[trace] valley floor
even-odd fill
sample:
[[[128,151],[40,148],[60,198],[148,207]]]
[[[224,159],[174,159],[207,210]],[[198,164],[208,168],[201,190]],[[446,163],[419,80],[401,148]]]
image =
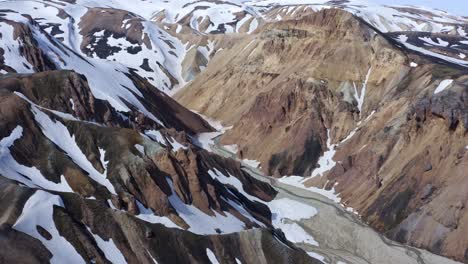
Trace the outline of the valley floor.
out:
[[[276,199],[290,199],[316,208],[318,213],[311,218],[294,221],[309,235],[317,242],[318,246],[310,243],[296,243],[296,245],[324,263],[367,264],[371,263],[388,264],[398,263],[419,264],[440,264],[459,263],[452,260],[436,255],[424,250],[400,244],[387,238],[364,223],[358,217],[330,199],[318,193],[281,182],[274,178],[266,176],[259,170],[243,162],[244,170],[257,179],[271,184],[278,192]],[[218,142],[219,138],[215,138],[211,150],[221,156],[237,159],[234,153]]]

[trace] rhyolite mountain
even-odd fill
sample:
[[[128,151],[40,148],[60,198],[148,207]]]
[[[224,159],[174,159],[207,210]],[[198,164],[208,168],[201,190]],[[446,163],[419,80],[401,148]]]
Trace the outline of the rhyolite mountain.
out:
[[[340,1],[200,1],[178,0],[115,1],[60,0],[56,1],[0,1],[0,263],[321,263],[326,260],[304,250],[304,244],[315,245],[313,238],[304,235],[304,227],[290,221],[314,216],[316,209],[285,199],[274,185],[252,176],[247,169],[255,159],[263,174],[303,188],[316,187],[337,192],[344,206],[352,208],[364,222],[391,239],[459,261],[468,262],[468,176],[468,67],[468,19],[440,11],[408,6],[380,6],[358,0]],[[236,157],[223,157],[211,151],[209,144],[228,145]],[[191,110],[222,122],[223,131]]]

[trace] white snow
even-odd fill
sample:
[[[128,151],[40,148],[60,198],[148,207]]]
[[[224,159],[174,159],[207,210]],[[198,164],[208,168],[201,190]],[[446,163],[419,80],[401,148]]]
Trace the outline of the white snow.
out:
[[[443,47],[447,47],[449,44],[449,42],[447,42],[439,38],[437,38],[437,42],[433,41],[432,38],[428,37],[419,37],[419,39],[430,45]]]
[[[407,48],[426,55],[429,56],[443,60],[447,61],[448,62],[456,64],[461,66],[468,67],[468,62],[463,60],[458,59],[447,56],[431,51],[425,49],[412,44],[407,42],[408,38],[406,35],[402,34],[403,35],[399,35],[396,39],[398,41],[402,44]]]
[[[418,64],[414,62],[411,62],[410,65],[410,67],[418,67]]]
[[[179,24],[178,24],[176,29],[176,33],[179,34],[181,32],[182,28],[183,27]]]
[[[209,170],[208,172],[212,179],[214,179],[225,185],[230,185],[234,187],[243,195],[250,200],[255,201],[262,203],[263,203],[263,201],[256,197],[249,194],[244,190],[243,185],[241,181],[235,177],[231,175],[228,177],[221,172],[215,168],[216,169]]]
[[[371,73],[372,67],[370,67],[367,73],[364,81],[362,86],[360,94],[358,94],[357,88],[354,82],[353,82],[355,93],[355,98],[358,104],[358,108],[360,112],[360,116],[362,111],[362,105],[363,107],[366,92],[367,86],[368,81]]]
[[[238,146],[235,144],[231,144],[233,145],[224,145],[223,147],[230,152],[234,154],[236,154],[238,151]]]
[[[127,263],[122,253],[115,244],[111,237],[108,241],[107,241],[103,239],[98,235],[93,233],[89,227],[87,227],[87,229],[92,235],[98,246],[104,254],[107,260],[114,264],[125,264]]]
[[[217,234],[216,229],[220,229],[222,233],[232,233],[244,230],[245,224],[237,218],[228,212],[224,212],[224,215],[217,212],[213,212],[214,216],[207,215],[195,206],[186,204],[179,198],[174,189],[172,181],[168,179],[168,183],[171,187],[172,194],[168,197],[171,204],[177,212],[180,217],[190,226],[188,230],[194,233],[204,235]]]
[[[321,255],[314,252],[306,252],[308,255],[318,260],[323,263],[325,263],[325,257]]]
[[[464,59],[466,58],[466,55],[464,53],[460,53],[459,56],[459,58]]]
[[[170,228],[180,228],[168,218],[164,216],[156,216],[152,210],[145,207],[141,202],[137,201],[136,201],[140,214],[135,216],[138,218],[144,221],[155,224],[162,224],[167,227]],[[111,208],[113,208],[114,207],[110,201]]]
[[[17,71],[17,72],[30,73],[34,72],[31,64],[22,56],[21,57],[20,48],[24,45],[19,38],[15,40],[13,36],[14,36],[14,27],[6,23],[0,23],[0,37],[1,35],[0,47],[4,52],[3,56],[4,60],[4,64],[9,66]]]
[[[160,131],[152,130],[147,130],[146,132],[145,130],[145,135],[149,137],[154,140],[160,144],[166,147],[168,142],[173,151],[177,151],[181,149],[187,149],[187,147],[183,145],[176,140],[172,137],[168,137],[166,142],[166,138],[162,135]]]
[[[318,246],[318,242],[308,233],[300,226],[293,221],[298,221],[302,219],[309,219],[316,215],[317,211],[315,208],[291,199],[287,198],[283,198],[281,199],[276,199],[268,203],[268,205],[272,214],[272,223],[276,228],[280,228],[284,233],[287,239],[292,242],[297,243],[302,243],[309,244],[314,246]]]
[[[434,94],[437,94],[443,91],[453,83],[453,80],[451,79],[448,79],[441,81],[437,88],[435,89]]]
[[[212,264],[219,264],[218,259],[217,261],[216,257],[212,251],[208,248],[207,247],[206,252],[207,256]]]
[[[161,131],[151,130],[147,130],[146,132],[145,130],[145,135],[149,136],[150,138],[163,145],[164,146],[166,146],[166,141],[164,137],[160,132]]]
[[[65,126],[58,120],[54,121],[46,114],[33,105],[31,105],[31,110],[33,113],[36,121],[41,128],[44,135],[66,153],[73,161],[76,164],[81,168],[88,173],[89,177],[98,183],[106,187],[112,194],[117,194],[112,184],[107,178],[106,171],[104,174],[97,171],[78,146],[75,140],[75,136],[70,134],[66,126]]]
[[[148,253],[152,259],[152,260],[154,264],[158,264],[158,262],[156,260],[148,250],[147,251]]]
[[[10,147],[12,147],[16,141],[22,137],[23,133],[23,129],[21,126],[17,126],[11,133],[10,135],[0,140],[0,175],[19,182],[31,188],[41,188],[43,189],[61,192],[74,192],[62,174],[59,183],[55,183],[45,178],[37,168],[33,167],[28,167],[20,164],[15,160],[10,151]]]
[[[318,162],[318,168],[314,169],[312,173],[311,177],[321,176],[326,172],[333,168],[336,164],[336,163],[333,159],[334,156],[336,152],[335,148],[337,144],[331,144],[330,130],[327,130],[327,149],[319,159]]]
[[[77,252],[73,246],[62,236],[60,234],[55,225],[53,217],[54,206],[64,207],[62,199],[57,195],[53,195],[45,191],[37,190],[27,201],[25,204],[21,214],[13,226],[14,229],[27,234],[39,240],[53,255],[51,261],[52,264],[73,263],[86,263]],[[37,226],[44,228],[53,237],[49,240],[45,239],[37,230]]]
[[[75,110],[75,105],[73,99],[70,98],[69,100],[72,106],[72,110]]]
[[[243,159],[242,162],[244,164],[254,168],[259,168],[259,167],[261,163],[258,161],[257,160]]]
[[[168,140],[172,147],[173,151],[177,151],[181,149],[187,149],[187,147],[183,145],[174,139],[175,138],[170,137],[169,140]]]
[[[209,132],[201,133],[198,134],[193,138],[194,144],[208,151],[212,152],[211,146],[215,145],[214,139],[219,136],[223,134],[228,130],[232,128],[233,127],[227,127],[223,126],[221,122],[210,118],[199,113],[195,111],[192,111],[197,114],[210,124],[213,128],[217,130],[218,131],[213,132]]]
[[[135,147],[142,155],[145,155],[145,150],[144,146],[140,145],[141,144],[136,144]]]

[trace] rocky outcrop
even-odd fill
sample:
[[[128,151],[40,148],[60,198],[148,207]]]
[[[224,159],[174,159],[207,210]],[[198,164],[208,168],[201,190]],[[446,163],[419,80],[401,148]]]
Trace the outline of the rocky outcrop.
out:
[[[366,23],[343,11],[332,9],[313,13],[299,18],[267,24],[257,31],[257,38],[246,37],[232,48],[214,57],[206,70],[175,97],[185,105],[224,122],[226,126],[233,125],[220,140],[223,145],[237,144],[239,158],[259,160],[263,171],[272,176],[299,175],[309,177],[305,184],[339,192],[344,204],[353,208],[371,225],[393,239],[465,262],[468,243],[464,237],[466,211],[464,206],[466,182],[463,172],[466,165],[466,71],[459,67],[421,56],[396,44],[393,39],[376,31]],[[449,84],[442,92],[436,91],[444,80]]]
[[[380,95],[374,87],[379,86],[388,93],[395,93],[391,89],[398,80],[393,75],[403,75],[407,69],[399,69],[396,65],[403,65],[407,59],[381,36],[350,14],[338,9],[331,9],[298,20],[284,21],[267,25],[260,31],[258,40],[245,40],[231,49],[229,54],[213,58],[212,65],[176,97],[181,102],[191,108],[235,126],[222,137],[222,144],[239,144],[239,152],[243,158],[260,160],[264,171],[270,175],[277,173],[281,175],[290,174],[309,175],[321,154],[326,150],[327,128],[333,131],[336,127],[332,121],[339,119],[341,124],[336,138],[345,138],[359,118],[371,112],[379,104]],[[358,89],[363,89],[367,102],[361,110],[358,106]],[[366,84],[367,91],[362,88],[370,67],[373,73]],[[224,87],[220,93],[218,87]]]
[[[29,75],[5,75],[0,81],[0,202],[3,209],[0,215],[0,242],[7,251],[0,252],[0,260],[5,262],[42,263],[66,260],[107,263],[125,260],[129,263],[175,263],[205,263],[214,258],[223,263],[235,263],[237,259],[246,263],[285,263],[292,261],[302,263],[317,263],[304,252],[288,242],[279,231],[275,231],[271,223],[272,215],[268,206],[260,201],[269,202],[277,193],[269,184],[256,180],[242,170],[239,162],[214,155],[193,145],[185,132],[157,127],[134,126],[130,129],[121,126],[121,114],[113,110],[106,102],[94,99],[84,77],[70,71],[50,71]],[[113,255],[109,255],[108,246],[113,248]]]
[[[25,60],[28,64],[24,64],[22,65],[31,71],[41,71],[52,70],[57,69],[55,65],[43,52],[38,46],[38,41],[34,38],[33,33],[30,28],[26,25],[9,19],[0,18],[0,23],[4,23],[7,27],[8,26],[12,27],[12,39],[7,39],[11,36],[0,36],[0,39],[6,38],[3,40],[5,44],[11,41],[18,43],[20,43],[18,52]],[[5,50],[0,47],[0,70],[3,70],[7,72],[16,72],[16,70],[4,64],[4,54]],[[37,25],[37,23],[28,15],[22,15],[32,24]],[[17,13],[11,10],[5,13]]]
[[[0,80],[0,89],[18,93],[24,96],[36,104],[44,108],[70,114],[80,120],[87,121],[91,121],[112,126],[132,128],[136,128],[142,131],[150,129],[158,129],[163,128],[160,124],[146,117],[136,109],[127,113],[119,113],[106,101],[96,99],[93,95],[85,77],[72,71],[49,71],[39,73],[32,75],[16,75],[7,77]],[[172,127],[179,131],[184,131],[190,134],[211,131],[212,129],[203,119],[196,114],[184,108],[172,99],[156,89],[146,81],[136,75],[131,75],[131,77],[144,95],[141,100],[144,105],[168,127]]]
[[[266,229],[258,229],[223,235],[200,236],[186,231],[165,227],[160,224],[153,224],[140,220],[128,212],[110,208],[105,200],[90,200],[76,194],[66,193],[55,193],[64,204],[50,208],[43,204],[43,210],[51,210],[53,222],[44,227],[37,225],[37,237],[33,238],[18,230],[22,230],[21,226],[16,222],[22,212],[22,206],[34,196],[44,194],[41,190],[35,191],[0,177],[0,183],[2,187],[0,195],[9,201],[8,207],[14,209],[1,212],[0,243],[5,247],[0,254],[0,260],[7,262],[36,263],[47,263],[53,258],[58,261],[61,256],[56,252],[50,252],[39,240],[45,241],[58,238],[53,236],[48,232],[54,229],[77,250],[67,257],[86,262],[109,263],[119,260],[119,254],[128,263],[172,263],[176,262],[195,263],[207,263],[212,256],[207,255],[207,250],[211,251],[214,257],[221,263],[236,263],[236,259],[245,263],[286,263],[290,261],[301,263],[320,263],[310,258],[303,251],[294,249],[287,241],[281,241],[281,237]],[[108,255],[108,251],[102,251],[102,245],[106,241],[115,247],[114,256]]]

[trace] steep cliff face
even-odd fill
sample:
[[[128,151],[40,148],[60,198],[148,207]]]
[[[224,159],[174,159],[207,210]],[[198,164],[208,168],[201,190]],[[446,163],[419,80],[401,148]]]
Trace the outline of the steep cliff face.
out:
[[[13,250],[1,253],[0,259],[7,261],[15,260],[27,263],[72,260],[78,262],[107,262],[150,263],[155,260],[161,263],[185,262],[206,263],[208,258],[216,258],[220,261],[234,264],[236,258],[244,262],[284,263],[290,260],[303,263],[315,263],[304,251],[294,249],[271,224],[272,214],[267,204],[277,195],[270,185],[256,180],[241,170],[240,163],[211,154],[191,144],[190,129],[179,132],[173,127],[169,129],[153,124],[141,124],[112,109],[110,105],[93,97],[85,78],[71,71],[54,71],[28,75],[4,75],[0,81],[0,175],[3,209],[0,217],[2,243]],[[190,121],[193,127],[207,127],[198,116]],[[174,117],[181,125],[187,122],[180,113]],[[169,97],[162,97],[158,100],[172,101]],[[174,110],[188,111],[182,108]]]
[[[299,20],[285,21],[266,25],[247,47],[244,42],[224,54],[220,51],[220,58],[213,63],[216,67],[208,69],[186,88],[177,98],[186,105],[209,115],[226,121],[235,126],[221,139],[224,144],[238,144],[243,157],[261,160],[263,170],[270,175],[277,173],[281,175],[292,174],[310,174],[321,153],[326,151],[327,127],[331,129],[333,120],[341,119],[337,138],[344,138],[351,130],[354,124],[371,112],[381,99],[375,86],[379,85],[381,92],[393,93],[395,75],[404,73],[410,69],[402,66],[409,63],[403,53],[396,49],[381,36],[347,12],[337,9],[323,11]],[[217,61],[225,60],[225,67],[219,67]],[[232,60],[225,58],[232,54],[239,54]],[[304,148],[308,143],[310,151],[306,154]],[[361,103],[366,97],[366,105]]]
[[[383,35],[365,22],[342,10],[332,9],[312,13],[301,18],[268,23],[257,31],[255,36],[247,36],[233,47],[219,52],[205,71],[176,96],[181,103],[204,114],[220,120],[233,127],[222,136],[221,143],[227,145],[237,144],[239,158],[258,160],[263,171],[272,176],[298,175],[305,176],[305,186],[317,186],[338,191],[343,203],[356,209],[366,221],[392,238],[413,245],[426,248],[439,254],[466,261],[468,242],[464,236],[467,212],[465,208],[467,183],[464,172],[467,167],[466,151],[467,103],[467,71],[457,63],[447,64],[401,45],[395,39],[395,34]]]

